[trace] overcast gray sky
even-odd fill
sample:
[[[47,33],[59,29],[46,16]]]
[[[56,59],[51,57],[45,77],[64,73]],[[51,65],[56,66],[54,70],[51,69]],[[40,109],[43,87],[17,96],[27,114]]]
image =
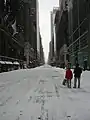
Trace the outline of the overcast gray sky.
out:
[[[48,56],[49,48],[49,42],[51,39],[51,30],[50,26],[51,28],[50,23],[51,25],[50,20],[50,11],[53,10],[53,7],[57,7],[59,3],[59,0],[39,0],[39,18],[40,30],[42,38],[42,41],[44,49],[45,56],[45,60],[47,60]]]

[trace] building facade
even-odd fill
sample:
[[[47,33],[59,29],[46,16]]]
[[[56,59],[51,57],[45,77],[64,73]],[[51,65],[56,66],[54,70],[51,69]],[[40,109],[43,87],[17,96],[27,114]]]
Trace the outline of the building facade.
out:
[[[56,58],[56,51],[57,53],[56,48],[56,36],[55,23],[55,17],[56,13],[59,8],[58,7],[54,7],[52,11],[50,12],[51,18],[51,40],[49,44],[49,49],[50,47],[49,52],[49,56],[51,63],[54,63]]]
[[[19,65],[23,66],[23,63],[26,63],[27,67],[29,66],[29,68],[32,62],[36,67],[40,59],[37,59],[41,57],[40,56],[38,53],[37,43],[41,44],[39,43],[40,39],[41,38],[37,37],[40,33],[39,29],[38,31],[39,23],[39,9],[37,6],[37,0],[32,0],[34,1],[28,0],[0,0],[0,59],[1,63],[0,64],[0,66],[5,66],[6,68],[6,64],[4,65],[1,64],[3,60],[4,61],[8,61],[12,63],[16,61],[20,64]],[[39,46],[39,53],[40,51],[40,44]]]
[[[84,0],[80,1],[82,0],[69,0],[68,5],[68,13],[69,27],[68,25],[69,33],[69,44],[68,49],[69,51],[70,61],[73,67],[76,63],[79,63],[81,67],[84,67],[86,69],[90,69],[90,53],[89,55],[90,49],[90,39],[89,41],[90,35],[89,37],[90,33],[90,27],[89,29],[90,21],[90,1]]]
[[[69,61],[68,52],[67,48],[68,40],[68,14],[67,5],[67,1],[65,0],[60,0],[59,6],[60,4],[59,9],[56,14],[55,18],[55,22],[54,25],[55,23],[56,37],[56,44],[57,58],[56,60],[57,66],[61,66],[62,67],[66,65],[67,65],[67,64]]]
[[[16,23],[15,21],[16,15],[19,9],[19,1],[15,0],[12,1],[12,0],[11,1],[7,0],[8,1],[1,0],[0,3],[0,62],[1,60],[0,65],[0,69],[1,67],[2,71],[6,71],[8,70],[8,66],[12,67],[10,66],[14,65],[14,62],[17,61],[18,63],[18,64],[22,62],[23,60],[24,49],[24,45],[19,42],[16,37],[13,36],[15,35],[13,35],[15,31],[15,28],[14,30],[12,24],[13,26],[15,22]],[[16,3],[16,7],[14,6]],[[3,62],[3,66],[2,64]]]

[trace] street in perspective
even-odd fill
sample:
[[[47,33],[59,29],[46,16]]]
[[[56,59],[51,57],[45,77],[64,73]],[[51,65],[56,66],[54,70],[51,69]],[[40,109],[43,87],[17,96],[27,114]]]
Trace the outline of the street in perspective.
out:
[[[88,0],[27,0],[0,0],[0,120],[90,120],[90,59],[90,1]]]
[[[29,70],[20,70],[7,73],[0,74],[0,120],[48,120],[89,120],[90,118],[90,72],[84,72],[81,79],[81,83],[82,87],[79,89],[75,89],[74,90],[73,85],[71,89],[66,86],[62,86],[62,81],[64,77],[65,70],[57,68],[52,68],[51,66],[45,65],[40,67],[39,67]],[[73,84],[73,79],[72,81],[72,86]]]

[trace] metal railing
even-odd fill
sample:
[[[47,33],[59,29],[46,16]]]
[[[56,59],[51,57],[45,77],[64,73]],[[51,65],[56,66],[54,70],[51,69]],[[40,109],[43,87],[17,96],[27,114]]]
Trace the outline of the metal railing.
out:
[[[84,19],[79,25],[76,29],[76,31],[75,29],[71,36],[69,36],[69,40],[77,31],[77,30],[81,29],[80,28],[87,19],[88,21],[88,17],[84,18]]]
[[[85,31],[85,32],[72,43],[70,44],[68,48],[69,48],[74,44],[85,35],[89,32],[87,31]]]
[[[75,53],[78,51],[82,51],[80,50],[84,49],[88,47],[88,41],[87,34],[88,36],[88,31],[85,31],[82,35],[73,42],[68,48],[70,54]]]

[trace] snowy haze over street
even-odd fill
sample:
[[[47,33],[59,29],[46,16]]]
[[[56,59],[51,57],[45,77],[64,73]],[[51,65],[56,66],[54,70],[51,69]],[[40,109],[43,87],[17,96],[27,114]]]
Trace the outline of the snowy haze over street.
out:
[[[65,70],[57,68],[53,68],[47,65],[33,69],[27,70],[22,70],[14,71],[6,73],[1,73],[0,76],[0,120],[90,120],[90,72],[85,71],[82,75],[81,82],[81,88],[79,89],[67,89],[69,88],[63,86],[62,84],[62,80],[64,79]],[[72,79],[72,83],[73,85],[73,81]]]
[[[53,7],[55,7],[59,6],[59,1],[57,0],[38,0],[39,2],[39,15],[40,27],[40,31],[42,39],[43,47],[44,48],[45,60],[46,62],[48,59],[49,46],[49,42],[51,41],[51,22],[50,13],[53,9]]]

